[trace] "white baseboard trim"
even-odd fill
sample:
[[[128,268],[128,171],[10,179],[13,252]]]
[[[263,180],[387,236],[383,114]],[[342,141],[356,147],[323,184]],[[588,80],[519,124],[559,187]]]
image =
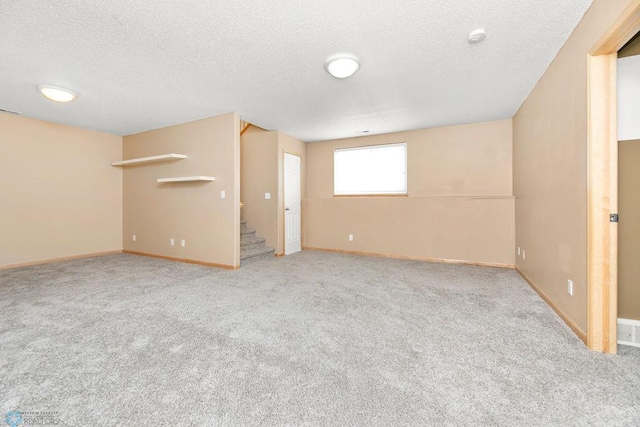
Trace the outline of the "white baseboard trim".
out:
[[[618,344],[632,346],[640,348],[640,320],[627,319],[621,318],[617,318],[617,330]]]

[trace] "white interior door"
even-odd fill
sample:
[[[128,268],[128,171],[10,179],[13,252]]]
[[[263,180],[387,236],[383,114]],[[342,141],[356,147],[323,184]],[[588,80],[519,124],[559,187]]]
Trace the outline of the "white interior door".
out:
[[[285,216],[285,255],[291,254],[301,250],[301,212],[300,189],[300,171],[301,159],[297,156],[285,153],[284,158],[284,194]]]

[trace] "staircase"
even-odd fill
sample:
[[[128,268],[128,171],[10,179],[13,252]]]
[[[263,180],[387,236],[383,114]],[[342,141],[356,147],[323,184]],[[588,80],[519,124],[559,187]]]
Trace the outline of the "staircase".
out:
[[[247,224],[245,220],[241,220],[240,258],[241,264],[244,264],[264,259],[272,258],[276,249],[265,246],[265,239],[255,235],[256,230],[247,228]]]

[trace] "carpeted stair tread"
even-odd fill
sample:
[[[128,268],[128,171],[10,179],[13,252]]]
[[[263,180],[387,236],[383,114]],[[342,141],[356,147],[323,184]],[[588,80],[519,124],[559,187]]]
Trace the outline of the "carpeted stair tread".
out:
[[[253,235],[246,238],[242,238],[240,246],[242,251],[246,251],[259,248],[265,246],[266,239],[262,238],[258,236],[253,236]]]
[[[247,229],[242,230],[241,228],[241,237],[247,235],[255,235],[256,231],[255,229],[245,228]]]
[[[241,237],[241,241],[240,246],[243,247],[258,244],[265,243],[267,239],[254,235],[247,235],[243,237]]]
[[[243,249],[241,252],[240,259],[245,262],[249,260],[260,257],[260,259],[270,257],[274,255],[275,249],[267,246],[251,249],[244,251]]]
[[[243,264],[273,257],[276,249],[265,246],[266,239],[255,234],[256,230],[255,229],[247,228],[247,223],[245,220],[241,220],[240,260]]]

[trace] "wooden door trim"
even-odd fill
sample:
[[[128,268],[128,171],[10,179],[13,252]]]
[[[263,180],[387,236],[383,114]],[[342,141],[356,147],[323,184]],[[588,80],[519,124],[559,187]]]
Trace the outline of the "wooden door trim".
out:
[[[589,53],[591,56],[608,55],[616,53],[634,36],[640,31],[640,0],[633,0],[621,15],[615,22],[613,26],[602,36],[594,46]]]
[[[617,283],[611,280],[616,268],[617,248],[613,243],[617,231],[616,224],[609,223],[609,213],[616,212],[617,206],[612,198],[614,194],[612,183],[617,181],[613,164],[618,162],[612,147],[617,147],[616,86],[615,80],[617,53],[607,55],[589,56],[589,86],[588,107],[589,121],[588,144],[588,279],[587,344],[590,349],[608,353],[616,353],[616,314],[617,299],[615,298]]]

